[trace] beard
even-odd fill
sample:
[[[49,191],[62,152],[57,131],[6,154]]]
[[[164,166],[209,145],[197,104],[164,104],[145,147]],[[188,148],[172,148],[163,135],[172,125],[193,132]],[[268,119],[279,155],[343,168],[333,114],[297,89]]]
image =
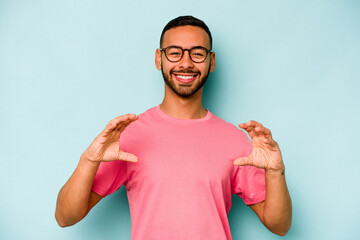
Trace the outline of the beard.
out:
[[[162,67],[161,71],[164,79],[164,81],[166,84],[174,93],[183,98],[188,98],[192,96],[200,90],[204,85],[209,75],[210,69],[210,65],[207,72],[204,76],[201,76],[201,74],[199,71],[185,70],[176,71],[170,70],[170,74],[166,74],[163,69]],[[182,83],[176,84],[174,79],[172,78],[172,74],[175,74],[174,73],[178,74],[183,73],[193,73],[198,75],[196,76],[200,78],[199,79],[196,83]]]

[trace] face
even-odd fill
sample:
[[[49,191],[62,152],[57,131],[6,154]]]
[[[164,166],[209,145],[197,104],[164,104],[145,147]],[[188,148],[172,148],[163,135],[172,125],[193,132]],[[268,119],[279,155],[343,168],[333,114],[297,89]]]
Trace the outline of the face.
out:
[[[181,60],[177,62],[171,62],[165,57],[165,53],[158,49],[157,48],[155,61],[157,69],[161,70],[166,84],[166,91],[171,91],[177,95],[184,98],[188,98],[199,92],[202,88],[206,81],[209,73],[213,71],[215,67],[215,52],[208,53],[208,55],[204,62],[200,63],[195,63],[190,59],[188,51],[185,51]],[[193,26],[181,26],[166,31],[163,37],[163,43],[161,47],[165,48],[169,46],[177,46],[183,49],[190,49],[197,46],[205,47],[205,48],[210,49],[210,40],[206,31],[199,27]]]

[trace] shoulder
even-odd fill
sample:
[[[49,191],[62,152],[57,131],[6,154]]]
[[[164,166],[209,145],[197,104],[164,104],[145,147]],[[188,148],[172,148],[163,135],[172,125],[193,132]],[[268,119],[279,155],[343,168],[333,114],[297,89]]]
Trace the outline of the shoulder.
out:
[[[212,118],[212,122],[213,126],[211,127],[211,131],[213,131],[217,138],[223,149],[225,149],[230,152],[233,152],[236,157],[248,155],[252,150],[252,143],[246,132],[242,129],[229,122],[228,122],[221,118],[217,116],[213,115]]]
[[[216,127],[218,129],[228,136],[231,136],[239,138],[247,138],[247,135],[243,130],[231,123],[226,121],[223,119],[213,114],[212,115],[212,125],[213,123]]]
[[[119,141],[120,146],[123,150],[128,151],[129,151],[129,147],[133,145],[133,143],[137,143],[140,144],[151,136],[152,123],[157,121],[153,119],[156,115],[155,113],[154,115],[154,108],[151,108],[138,115],[138,119],[137,120],[132,122],[125,128],[121,134]]]
[[[135,121],[130,123],[122,133],[122,137],[126,136],[140,133],[144,134],[147,130],[152,128],[152,124],[157,122],[158,121],[155,107],[153,107],[138,115],[138,119]]]

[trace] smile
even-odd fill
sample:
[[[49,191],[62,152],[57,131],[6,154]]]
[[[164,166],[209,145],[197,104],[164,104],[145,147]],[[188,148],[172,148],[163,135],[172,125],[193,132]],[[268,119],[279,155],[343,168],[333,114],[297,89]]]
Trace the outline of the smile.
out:
[[[179,81],[183,83],[189,83],[193,81],[193,79],[194,81],[197,75],[182,75],[174,74],[174,77]]]

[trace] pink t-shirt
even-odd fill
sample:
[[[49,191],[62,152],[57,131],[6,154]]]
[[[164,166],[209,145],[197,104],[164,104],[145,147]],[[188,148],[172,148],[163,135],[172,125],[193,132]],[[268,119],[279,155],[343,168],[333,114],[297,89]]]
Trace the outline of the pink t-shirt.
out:
[[[134,163],[122,161],[104,162],[100,165],[91,190],[103,196],[108,195],[119,189],[122,184],[126,187],[128,196],[131,218],[131,235],[133,240],[162,240],[166,239],[219,240],[232,239],[227,216],[231,206],[231,194],[237,194],[249,205],[265,200],[265,175],[264,170],[249,166],[240,167],[233,165],[233,160],[239,157],[249,155],[252,149],[251,142],[243,131],[208,112],[204,118],[184,120],[171,117],[162,112],[158,105],[139,115],[139,119],[129,125],[121,135],[119,143],[122,150],[135,154],[139,159],[138,163]]]

